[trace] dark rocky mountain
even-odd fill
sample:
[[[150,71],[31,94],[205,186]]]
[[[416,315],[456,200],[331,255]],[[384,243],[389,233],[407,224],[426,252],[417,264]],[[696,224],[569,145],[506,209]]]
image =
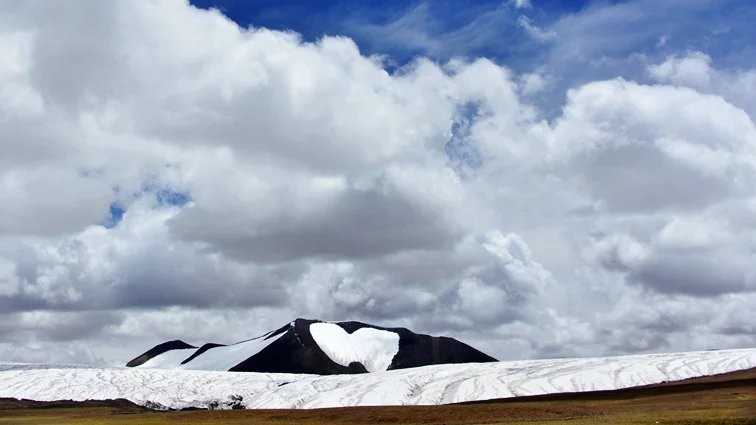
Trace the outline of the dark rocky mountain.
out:
[[[199,349],[181,341],[172,341],[158,345],[127,363],[127,366],[242,371],[247,372],[324,374],[347,374],[408,368],[438,364],[492,362],[497,359],[453,338],[415,333],[405,328],[385,328],[355,321],[339,322],[325,322],[317,320],[297,319],[283,327],[257,338],[230,345],[210,343],[202,345]]]

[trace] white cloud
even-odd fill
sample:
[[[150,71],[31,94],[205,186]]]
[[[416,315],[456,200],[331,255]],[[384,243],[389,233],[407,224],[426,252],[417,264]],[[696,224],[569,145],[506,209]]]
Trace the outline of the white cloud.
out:
[[[647,86],[619,79],[590,83],[569,92],[567,103],[548,140],[553,162],[567,165],[573,177],[579,176],[583,184],[610,209],[617,211],[649,211],[670,207],[686,208],[703,205],[732,196],[743,196],[752,192],[750,183],[754,177],[754,144],[756,128],[747,114],[718,96],[704,95],[690,89],[665,86]]]
[[[727,237],[734,232],[721,220],[709,217],[673,217],[659,232],[657,238],[659,244],[666,247],[691,248],[698,248],[705,247],[715,244],[724,242]]]
[[[669,57],[664,63],[648,66],[648,71],[653,78],[660,81],[669,81],[693,87],[708,87],[711,83],[712,71],[711,64],[711,58],[707,55],[701,52],[691,52],[689,55],[681,57]]]
[[[540,73],[530,73],[522,75],[519,82],[520,88],[521,93],[525,96],[532,95],[543,91],[547,86],[549,81],[547,77]]]
[[[754,149],[756,137],[749,101],[733,88],[748,88],[750,71],[725,72],[700,55],[672,58],[651,72],[663,85],[647,85],[619,78],[576,85],[552,120],[527,101],[552,81],[544,69],[521,75],[486,59],[438,64],[422,57],[390,74],[346,37],[328,37],[308,44],[292,33],[240,28],[217,12],[198,10],[181,1],[146,3],[119,1],[85,7],[14,3],[11,21],[0,16],[0,133],[0,327],[6,356],[39,358],[51,344],[69,344],[65,351],[86,361],[126,359],[136,353],[117,353],[110,342],[138,351],[164,339],[184,338],[200,344],[223,332],[223,343],[254,336],[298,316],[362,320],[457,336],[500,357],[574,355],[754,344],[748,316],[736,312],[751,299],[754,288]],[[112,229],[103,226],[114,201],[126,211]],[[525,29],[548,41],[555,36],[525,20]],[[186,202],[165,201],[180,194]]]
[[[85,176],[80,175],[74,170],[66,170],[50,167],[30,168],[0,171],[0,233],[11,234],[15,233],[28,234],[55,234],[75,231],[89,224],[98,222],[106,216],[111,195],[111,190],[107,183]]]
[[[541,28],[534,23],[532,19],[523,15],[518,18],[518,25],[529,35],[534,39],[539,42],[546,42],[558,39],[558,35],[555,31]]]
[[[701,297],[729,293],[750,292],[756,289],[756,270],[753,266],[753,257],[749,248],[753,243],[751,235],[741,235],[723,221],[728,215],[720,216],[722,212],[715,209],[703,216],[673,217],[667,220],[659,218],[661,226],[650,224],[634,229],[635,236],[616,234],[603,236],[594,241],[592,247],[586,250],[586,255],[597,264],[604,268],[622,273],[627,282],[638,284],[662,293],[683,294]]]
[[[15,294],[19,290],[20,282],[16,270],[16,264],[4,258],[0,258],[0,296],[7,296]]]
[[[729,102],[745,110],[752,119],[756,114],[756,70],[750,69],[718,69],[714,67],[710,56],[700,51],[691,51],[681,54],[668,56],[662,63],[648,65],[647,72],[655,81],[686,87],[690,87],[705,93],[715,94],[721,96]]]
[[[518,9],[525,9],[532,8],[532,5],[530,0],[510,0],[510,2],[509,3]]]

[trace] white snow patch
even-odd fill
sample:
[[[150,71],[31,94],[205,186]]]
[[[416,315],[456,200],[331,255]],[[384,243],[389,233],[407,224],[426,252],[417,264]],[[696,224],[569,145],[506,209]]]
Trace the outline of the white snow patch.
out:
[[[128,368],[71,368],[52,365],[28,365],[28,368],[0,363],[0,397],[22,398],[45,401],[125,398],[139,404],[154,402],[172,408],[205,407],[214,402],[226,402],[230,396],[241,396],[243,404],[250,408],[313,408],[379,405],[430,405],[538,394],[616,389],[747,369],[756,367],[756,349],[744,349],[577,359],[559,359],[440,365],[354,375],[316,375],[249,373]]]
[[[184,360],[191,356],[197,349],[195,348],[189,348],[185,349],[178,349],[170,350],[153,357],[137,367],[146,368],[152,368],[163,369],[176,367],[178,365]]]
[[[310,332],[314,340],[327,356],[336,363],[346,367],[353,362],[358,362],[364,365],[369,372],[386,371],[390,365],[399,348],[399,335],[393,332],[366,327],[361,328],[350,334],[337,324],[333,323],[323,323],[319,322],[310,324]]]
[[[217,371],[227,371],[252,356],[256,354],[285,334],[285,332],[267,340],[261,337],[227,346],[214,347],[201,354],[186,364],[177,366],[182,369]]]
[[[285,332],[266,340],[264,335],[257,338],[227,346],[220,346],[209,349],[185,364],[180,363],[192,355],[198,349],[184,349],[172,350],[154,357],[141,365],[137,368],[164,369],[181,369],[215,371],[227,371],[260,351],[282,336]]]

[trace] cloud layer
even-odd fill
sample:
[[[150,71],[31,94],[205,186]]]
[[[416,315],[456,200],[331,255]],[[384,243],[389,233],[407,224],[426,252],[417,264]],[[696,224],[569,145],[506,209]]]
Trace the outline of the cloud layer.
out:
[[[61,347],[54,361],[119,361],[167,337],[228,342],[265,332],[296,316],[367,321],[456,336],[503,358],[753,346],[755,316],[747,306],[756,302],[756,222],[756,131],[753,98],[756,70],[722,70],[703,52],[684,52],[646,66],[647,82],[618,76],[572,86],[554,117],[530,101],[552,78],[537,69],[523,75],[487,59],[435,62],[421,57],[389,73],[382,57],[364,56],[350,38],[332,36],[305,43],[295,33],[240,27],[216,11],[201,10],[177,0],[156,2],[8,3],[0,20],[0,294],[0,358],[44,360],[51,347]],[[560,43],[559,25],[544,30],[549,42]],[[531,2],[513,2],[525,10]]]

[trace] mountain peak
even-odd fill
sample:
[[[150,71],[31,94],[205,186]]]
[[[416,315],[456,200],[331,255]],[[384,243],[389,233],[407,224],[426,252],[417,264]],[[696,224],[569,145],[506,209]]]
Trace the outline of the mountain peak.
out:
[[[448,363],[493,362],[497,360],[468,345],[449,337],[439,337],[415,333],[405,328],[386,328],[355,321],[333,322],[301,318],[297,318],[281,327],[258,337],[230,345],[207,343],[198,348],[178,340],[167,342],[154,347],[126,364],[130,367],[241,371],[273,373],[336,374],[364,373]]]

